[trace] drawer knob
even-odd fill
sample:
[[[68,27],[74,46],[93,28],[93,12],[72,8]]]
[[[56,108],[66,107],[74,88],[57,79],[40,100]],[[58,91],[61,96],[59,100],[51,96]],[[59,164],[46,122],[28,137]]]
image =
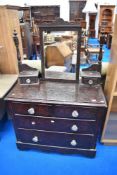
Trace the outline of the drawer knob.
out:
[[[38,142],[38,137],[36,136],[35,135],[32,139],[33,142]]]
[[[72,146],[76,146],[77,144],[76,140],[72,140],[71,143]]]
[[[29,84],[31,83],[31,80],[30,79],[26,79],[26,83]]]
[[[51,120],[51,123],[55,123],[55,121],[53,120]]]
[[[80,115],[79,114],[75,109],[72,113],[72,117],[76,118]]]
[[[88,83],[90,85],[94,84],[93,83],[93,80],[89,80]]]
[[[71,128],[72,131],[78,131],[78,126],[77,125],[73,125]]]
[[[34,121],[32,121],[31,124],[34,125],[37,123]]]
[[[30,108],[29,110],[28,108],[28,113],[30,114],[34,114],[35,112],[34,108]]]

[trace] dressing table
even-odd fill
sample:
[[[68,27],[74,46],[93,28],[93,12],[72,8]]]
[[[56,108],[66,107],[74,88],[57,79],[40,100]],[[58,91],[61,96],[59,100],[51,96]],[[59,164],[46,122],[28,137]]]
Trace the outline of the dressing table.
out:
[[[46,67],[44,53],[43,44],[41,45],[42,65],[42,78],[38,85],[23,85],[17,84],[9,93],[6,98],[7,103],[9,112],[12,117],[16,136],[17,140],[16,142],[17,146],[20,150],[31,149],[36,149],[55,152],[77,154],[81,154],[90,157],[94,157],[96,153],[96,143],[100,128],[105,115],[106,109],[106,103],[104,95],[102,89],[100,85],[92,86],[86,85],[79,83],[79,74],[80,52],[80,41],[81,39],[80,34],[81,28],[78,26],[68,24],[61,21],[61,23],[45,26],[44,25],[40,27],[40,33],[41,43],[43,43],[43,33],[44,31],[48,32],[57,30],[66,31],[78,31],[77,46],[77,64],[75,73],[70,73],[70,77],[68,72],[64,72],[57,74],[57,72],[53,72],[45,71],[49,67]]]

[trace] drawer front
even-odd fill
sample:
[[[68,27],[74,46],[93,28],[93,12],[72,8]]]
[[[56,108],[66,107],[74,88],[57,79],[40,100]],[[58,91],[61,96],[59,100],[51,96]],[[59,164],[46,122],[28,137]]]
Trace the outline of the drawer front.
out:
[[[13,109],[16,114],[20,114],[31,115],[40,115],[49,116],[49,114],[51,114],[52,107],[51,105],[41,104],[40,105],[33,103],[13,103]]]
[[[50,104],[52,105],[45,104],[23,103],[13,103],[13,109],[15,113],[19,114],[23,114],[28,115],[28,114],[33,115],[45,116],[50,117],[69,118],[80,119],[91,119],[95,120],[97,115],[98,110],[97,109],[96,107],[84,107],[80,106],[64,105],[60,105]]]
[[[76,119],[78,120],[72,120],[52,118],[46,117],[35,117],[20,115],[15,115],[14,118],[14,123],[16,127],[17,128],[21,128],[34,129],[38,130],[55,131],[61,132],[78,133],[95,134],[96,130],[96,121],[88,120],[82,120]]]
[[[96,120],[97,112],[97,110],[94,106],[93,108],[89,107],[73,106],[69,106],[65,105],[67,106],[56,105],[54,109],[54,113],[56,117],[70,118],[79,119],[91,119]]]
[[[18,129],[17,134],[17,138],[19,142],[28,143],[30,143],[44,145],[58,146],[63,147],[80,148],[92,149],[95,148],[96,142],[94,136],[90,135],[82,135],[74,134],[56,133],[48,132],[36,131],[28,130]]]
[[[84,84],[95,85],[100,84],[101,81],[100,78],[92,77],[82,77],[82,83]]]
[[[37,84],[39,82],[39,78],[35,76],[36,77],[32,76],[34,77],[19,77],[20,83],[21,84],[28,84],[26,85],[33,84]]]

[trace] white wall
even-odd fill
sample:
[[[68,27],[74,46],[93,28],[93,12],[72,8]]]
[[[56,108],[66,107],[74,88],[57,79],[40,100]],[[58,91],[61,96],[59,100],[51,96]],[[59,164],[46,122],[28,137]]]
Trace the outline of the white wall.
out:
[[[29,0],[23,0],[17,1],[19,0],[15,1],[17,0],[0,0],[0,5],[5,5],[7,4],[11,5],[15,5],[24,6],[25,2],[27,5],[60,5],[60,17],[64,19],[65,20],[69,20],[69,0],[33,0],[32,2]]]

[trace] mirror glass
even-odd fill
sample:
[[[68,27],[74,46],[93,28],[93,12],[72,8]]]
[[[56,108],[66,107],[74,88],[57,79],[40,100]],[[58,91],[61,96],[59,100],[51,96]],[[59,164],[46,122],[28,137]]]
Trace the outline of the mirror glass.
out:
[[[47,32],[43,31],[44,50],[45,68],[45,78],[54,79],[60,79],[75,80],[76,78],[76,71],[75,66],[76,68],[77,52],[77,42],[78,32],[70,31],[55,31]]]

